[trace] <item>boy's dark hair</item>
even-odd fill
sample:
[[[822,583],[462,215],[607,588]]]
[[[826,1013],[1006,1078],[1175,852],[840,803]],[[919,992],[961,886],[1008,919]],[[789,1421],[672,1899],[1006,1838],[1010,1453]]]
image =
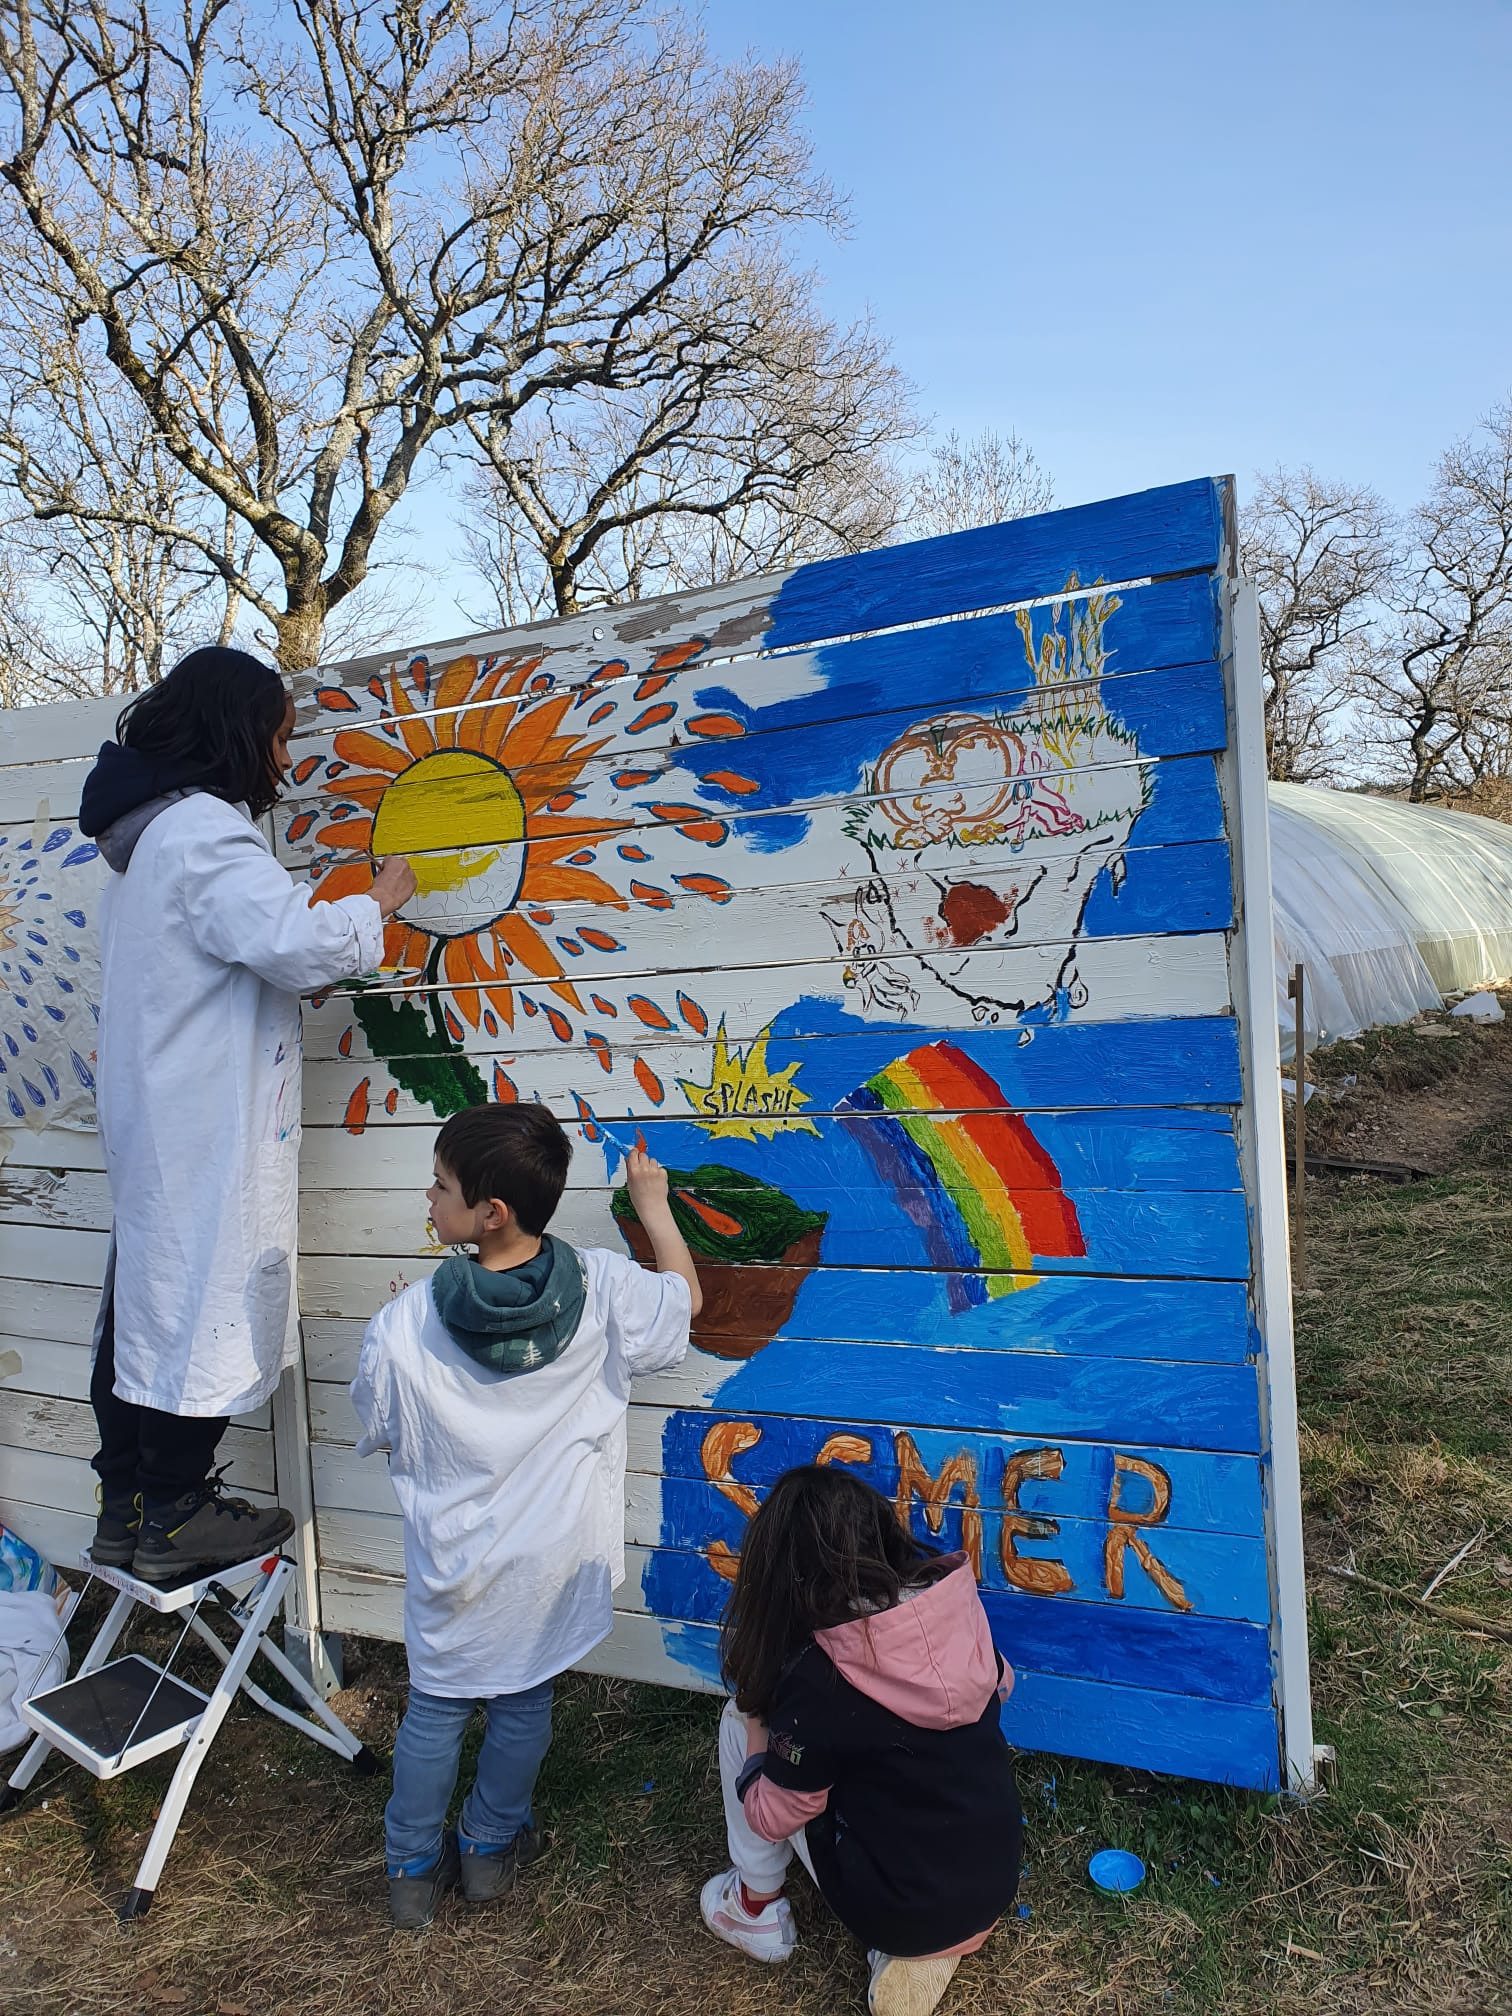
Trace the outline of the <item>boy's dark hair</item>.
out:
[[[254,818],[263,816],[277,802],[280,781],[272,764],[271,744],[285,716],[288,694],[278,672],[250,654],[234,648],[213,646],[193,650],[177,663],[167,677],[132,700],[117,719],[117,742],[155,761],[164,772],[175,774],[230,803],[245,802]]]
[[[746,1528],[735,1582],[723,1616],[720,1641],[723,1671],[742,1713],[769,1715],[784,1666],[814,1632],[897,1604],[903,1588],[928,1579],[937,1554],[904,1529],[892,1504],[869,1484],[842,1469],[811,1464],[790,1469],[780,1477]]]
[[[572,1150],[565,1131],[545,1106],[535,1103],[498,1103],[469,1108],[448,1118],[435,1142],[435,1157],[456,1180],[469,1207],[494,1197],[508,1204],[522,1230],[534,1236],[543,1233],[557,1207],[565,1187]]]

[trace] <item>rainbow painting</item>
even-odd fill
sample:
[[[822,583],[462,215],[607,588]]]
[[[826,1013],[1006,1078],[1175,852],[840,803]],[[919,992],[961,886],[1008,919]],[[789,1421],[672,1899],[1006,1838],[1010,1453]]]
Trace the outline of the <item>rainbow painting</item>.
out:
[[[1010,1110],[997,1083],[953,1043],[925,1045],[893,1061],[840,1103],[837,1110],[866,1150],[910,1219],[922,1232],[931,1262],[950,1271],[949,1306],[958,1312],[1033,1284],[1034,1259],[1081,1257],[1086,1249],[1073,1201],[1064,1192],[1057,1167],[1020,1114]]]

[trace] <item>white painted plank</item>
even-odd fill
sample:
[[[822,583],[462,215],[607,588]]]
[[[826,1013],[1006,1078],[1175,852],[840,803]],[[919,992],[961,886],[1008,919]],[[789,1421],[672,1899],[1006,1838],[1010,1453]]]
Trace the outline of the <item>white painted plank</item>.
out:
[[[807,959],[781,961],[748,947],[744,963],[711,967],[686,963],[698,945],[684,945],[676,955],[683,963],[592,974],[575,969],[562,976],[584,991],[593,988],[612,999],[630,991],[649,996],[673,1019],[676,993],[684,990],[702,1007],[712,1028],[722,1015],[730,1039],[747,1041],[765,1031],[777,1015],[800,997],[828,1000],[865,1016],[868,982],[886,994],[888,968],[918,995],[906,1008],[866,1016],[877,1025],[901,1022],[943,1030],[977,1027],[966,997],[1031,1004],[1053,1001],[1067,962],[1069,937],[1038,945],[973,947],[964,952],[836,958],[832,939]],[[1088,998],[1071,1009],[1066,1020],[1105,1023],[1137,1018],[1211,1016],[1230,1009],[1225,933],[1213,932],[1160,937],[1081,939],[1075,945],[1075,968]],[[520,1004],[513,1027],[497,1046],[518,1057],[530,1052],[559,1053],[563,1042],[542,1014],[533,1016]],[[614,1050],[652,1043],[656,1033],[622,1013],[614,1023],[589,1015]],[[373,988],[373,995],[426,1008],[431,994],[456,991],[419,985]],[[527,979],[496,991],[553,1005],[546,983]],[[667,1042],[687,1043],[681,1031]]]
[[[99,1445],[94,1413],[86,1401],[41,1397],[18,1391],[9,1383],[0,1388],[0,1447],[8,1451],[35,1450],[88,1461]],[[242,1487],[272,1494],[274,1483],[272,1440],[268,1431],[233,1425],[228,1428],[219,1446],[217,1461],[231,1464],[227,1477]],[[8,1457],[0,1460],[9,1469]]]
[[[576,685],[607,660],[625,657],[638,675],[648,671],[659,649],[702,635],[709,644],[699,663],[707,676],[717,664],[755,651],[768,624],[767,608],[789,575],[784,572],[501,630],[470,634],[398,653],[387,652],[295,674],[290,683],[299,712],[299,737],[315,740],[357,723],[359,715],[322,712],[310,698],[320,687],[338,684],[354,690],[368,707],[374,704],[363,690],[368,678],[391,667],[403,667],[422,654],[429,659],[433,691],[445,665],[457,657],[506,656],[515,661],[535,660],[562,686]]]
[[[721,1690],[666,1654],[661,1623],[644,1613],[621,1608],[614,1613],[614,1628],[610,1638],[579,1662],[577,1670],[711,1694]],[[324,1620],[327,1628],[393,1641],[403,1639],[403,1580],[327,1567],[321,1576]],[[616,1599],[623,1597],[637,1576],[630,1575]]]
[[[7,1449],[0,1470],[0,1478],[7,1493],[20,1502],[93,1515],[96,1499],[96,1477],[86,1458],[62,1455],[36,1449]],[[228,1473],[228,1482],[253,1503],[266,1504],[273,1501],[267,1492],[241,1475],[242,1463],[237,1462]]]
[[[83,1511],[50,1504],[36,1504],[8,1495],[0,1495],[0,1523],[38,1550],[46,1559],[65,1573],[81,1574],[79,1555],[93,1539],[96,1521],[93,1510]]]
[[[44,803],[50,821],[61,823],[76,819],[82,787],[93,763],[93,750],[88,759],[44,762],[22,765],[7,765],[0,769],[0,824],[31,823]],[[12,717],[7,713],[0,713],[0,724]]]
[[[112,1221],[111,1197],[104,1173],[96,1171],[62,1171],[46,1168],[26,1168],[7,1162],[0,1165],[0,1224],[108,1232]]]
[[[9,1352],[21,1360],[20,1369],[0,1385],[0,1394],[6,1390],[70,1400],[88,1400],[92,1354],[86,1343],[65,1343],[0,1334],[0,1357]]]
[[[578,1663],[577,1670],[661,1686],[718,1695],[726,1690],[690,1666],[673,1659],[666,1649],[662,1622],[651,1616],[617,1609],[612,1636]]]
[[[487,1080],[493,1056],[504,1060],[521,1097],[541,1099],[565,1118],[576,1114],[574,1095],[581,1091],[604,1117],[658,1114],[657,1100],[634,1076],[634,1060],[642,1056],[668,1089],[680,1078],[708,1083],[714,1051],[712,1040],[660,1040],[623,1013],[616,1024],[590,1017],[609,1043],[606,1074],[582,1044],[566,1045],[547,1014],[518,1015],[514,1029],[491,1052],[481,1044],[470,1058]],[[1083,941],[1075,960],[1087,997],[1066,1019],[1082,1024],[1225,1015],[1230,1007],[1225,935],[1205,932],[1184,937]],[[862,970],[834,960],[800,968],[766,967],[727,972],[715,980],[703,971],[664,975],[645,989],[669,1017],[677,1015],[677,991],[685,991],[701,1006],[712,1032],[722,1016],[730,1043],[749,1045],[799,996],[821,998],[858,1013],[858,995],[844,977]],[[947,986],[916,956],[885,963],[920,991],[908,1015],[913,1027],[944,1033],[976,1026],[969,1004],[953,986],[988,998],[1039,1001],[1055,992],[1066,962],[1064,946],[982,952]],[[369,1121],[382,1125],[387,1070],[360,1054],[351,1058],[309,1067],[305,1079],[305,1120],[308,1127],[341,1123],[354,1087],[365,1077],[376,1089],[369,1101]],[[437,1124],[409,1101],[403,1113]],[[550,1008],[549,994],[528,990]]]
[[[779,873],[786,857],[757,854],[731,867],[720,898],[680,887],[656,866],[643,870],[667,900],[656,910],[641,904],[619,911],[602,901],[552,901],[544,936],[559,945],[582,928],[617,939],[634,938],[632,953],[613,956],[585,939],[562,960],[565,975],[581,986],[617,981],[632,973],[678,970],[696,963],[717,931],[721,968],[803,956],[832,957],[840,946],[839,932],[853,917],[861,880],[854,872],[801,882],[756,880],[744,871]],[[979,902],[994,897],[1005,917],[1024,901],[1015,946],[1065,942],[1074,919],[1061,904],[1052,913],[1039,908],[1035,886],[1040,877],[1069,876],[1081,864],[1075,888],[1082,892],[1096,872],[1120,860],[1134,870],[1163,870],[1178,888],[1200,879],[1204,889],[1222,855],[1214,842],[1098,853],[1054,841],[1041,850],[1031,842],[1007,861],[1000,845],[974,863],[965,851],[950,863],[949,882],[920,873],[864,876],[866,896],[874,909],[885,903],[903,936],[916,948],[948,947],[952,941],[944,904],[948,890],[969,883]],[[485,939],[499,912],[492,907],[450,915],[451,936],[482,930]],[[1172,900],[1170,931],[1189,931],[1193,899]],[[320,1021],[312,1016],[309,1036],[320,1035]],[[307,1040],[306,1055],[326,1054]]]
[[[104,1167],[103,1151],[97,1131],[91,1127],[56,1126],[42,1129],[16,1128],[11,1134],[9,1147],[0,1159],[0,1170],[21,1168],[102,1171]]]
[[[107,1232],[0,1223],[0,1278],[90,1287],[98,1290],[103,1281],[109,1242]]]
[[[8,766],[44,764],[70,758],[93,757],[102,741],[113,739],[117,717],[131,695],[123,694],[0,711],[0,744]]]
[[[7,1276],[0,1270],[0,1331],[17,1338],[38,1338],[58,1343],[91,1344],[100,1300],[99,1287],[76,1287]]]
[[[5,1381],[0,1396],[6,1391],[65,1400],[88,1401],[92,1356],[88,1343],[73,1343],[0,1334],[0,1353],[13,1352],[21,1361],[20,1369]],[[264,1431],[271,1429],[271,1406],[266,1403],[258,1409],[232,1418],[234,1427]]]

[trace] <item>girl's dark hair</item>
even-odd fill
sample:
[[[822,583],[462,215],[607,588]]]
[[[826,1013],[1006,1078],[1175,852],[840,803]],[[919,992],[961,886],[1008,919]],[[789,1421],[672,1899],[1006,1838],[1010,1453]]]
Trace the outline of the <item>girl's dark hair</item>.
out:
[[[508,1204],[523,1231],[535,1237],[542,1234],[559,1204],[566,1182],[572,1150],[564,1129],[543,1104],[524,1102],[491,1104],[464,1109],[447,1119],[435,1140],[435,1159],[454,1177],[469,1207],[494,1197]]]
[[[843,1469],[808,1464],[783,1473],[745,1530],[736,1580],[721,1623],[721,1656],[724,1673],[742,1713],[769,1714],[784,1665],[814,1632],[897,1604],[903,1589],[927,1579],[937,1555],[902,1527],[892,1504],[871,1486]]]
[[[277,802],[280,781],[271,758],[271,744],[285,716],[288,696],[279,672],[246,652],[226,647],[203,647],[187,654],[161,682],[132,700],[117,719],[117,742],[153,760],[160,769],[231,803],[245,802],[254,818],[262,816]]]

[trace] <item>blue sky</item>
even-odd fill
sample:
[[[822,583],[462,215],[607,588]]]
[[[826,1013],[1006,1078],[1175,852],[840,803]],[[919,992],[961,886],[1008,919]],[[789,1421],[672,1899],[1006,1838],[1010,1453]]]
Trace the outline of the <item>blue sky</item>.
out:
[[[817,161],[852,198],[851,236],[811,245],[836,318],[869,308],[941,429],[1017,428],[1049,470],[1065,505],[1189,477],[1309,461],[1321,473],[1371,484],[1404,508],[1423,490],[1440,449],[1512,389],[1512,12],[1507,0],[931,0],[708,0],[705,24],[718,54],[797,54],[806,72]],[[459,627],[439,583],[435,609],[442,633]]]

